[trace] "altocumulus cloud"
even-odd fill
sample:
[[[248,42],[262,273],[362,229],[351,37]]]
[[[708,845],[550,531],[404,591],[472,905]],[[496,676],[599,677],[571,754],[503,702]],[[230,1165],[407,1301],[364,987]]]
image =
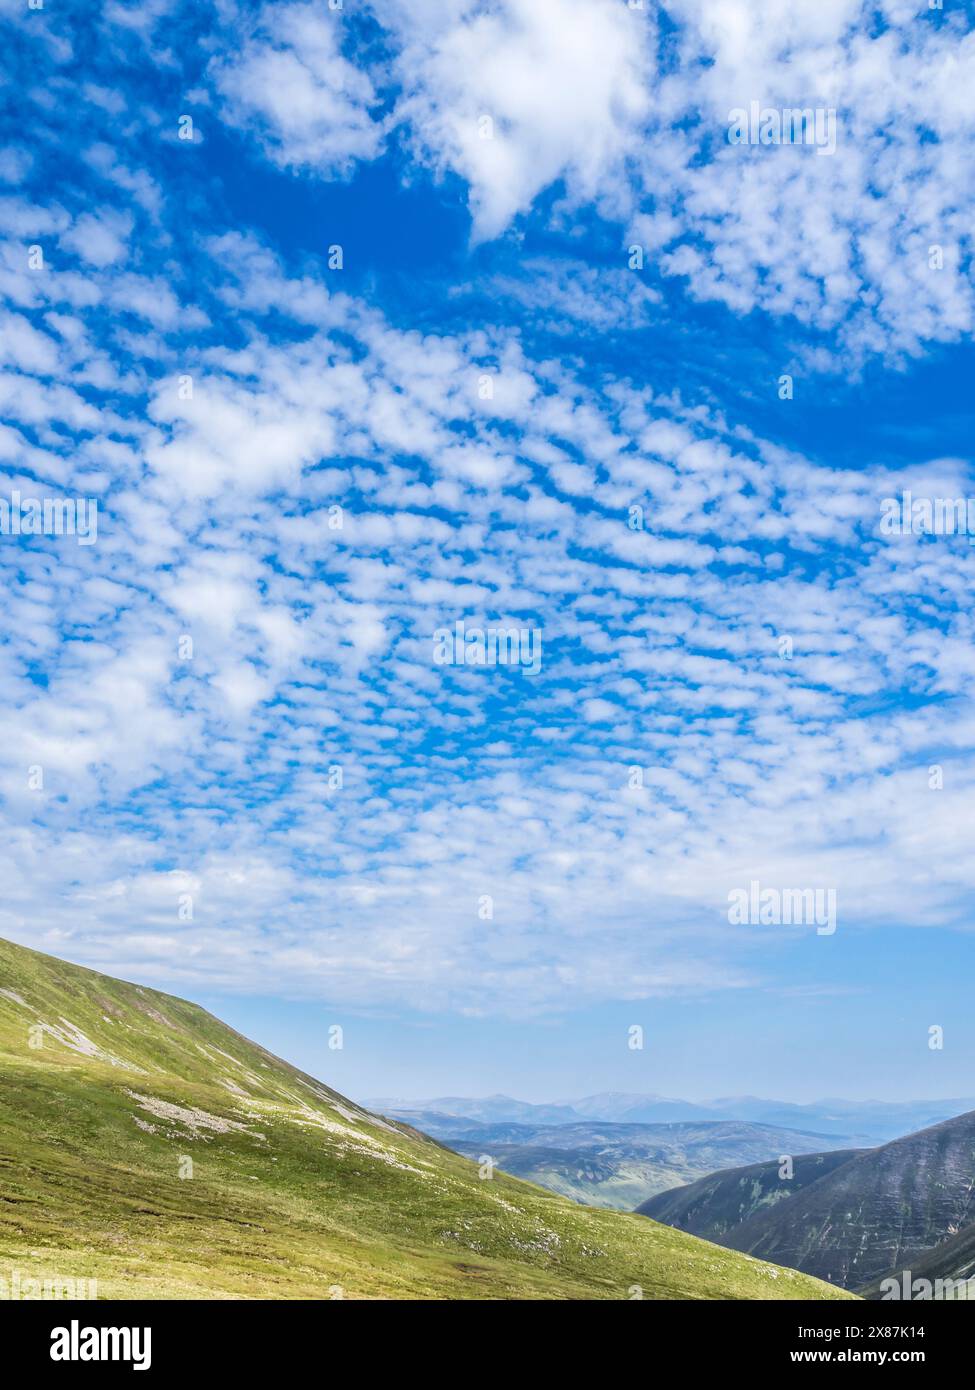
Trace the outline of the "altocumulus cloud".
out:
[[[727,891],[751,880],[835,886],[844,922],[965,924],[975,877],[962,829],[972,790],[972,547],[879,535],[880,501],[908,482],[945,496],[974,491],[966,460],[917,458],[908,478],[878,465],[847,472],[767,441],[706,404],[686,404],[624,370],[596,382],[571,353],[534,354],[503,320],[409,326],[364,283],[348,287],[319,254],[282,256],[272,227],[219,215],[176,159],[204,159],[217,134],[298,179],[353,177],[357,162],[390,158],[398,176],[420,179],[427,165],[467,188],[476,239],[502,235],[550,188],[660,250],[662,269],[700,296],[835,326],[850,353],[884,354],[968,330],[960,259],[935,289],[908,268],[932,235],[963,248],[971,211],[953,178],[972,83],[938,89],[939,62],[966,69],[969,41],[953,21],[928,29],[896,5],[864,36],[854,4],[802,7],[785,43],[778,6],[675,4],[665,36],[647,12],[573,1],[565,5],[398,5],[372,18],[291,5],[213,15],[176,4],[66,18],[13,13],[10,51],[61,96],[29,156],[12,137],[0,214],[0,287],[4,295],[2,489],[98,498],[99,543],[80,549],[43,536],[0,548],[5,612],[1,932],[117,970],[184,983],[336,995],[351,1003],[523,1011],[748,983],[765,965],[753,932],[728,928]],[[861,134],[826,160],[783,149],[763,165],[722,143],[725,106],[811,99],[823,65],[848,75]],[[433,664],[432,632],[460,620],[540,629],[545,653],[539,677]],[[559,313],[591,318],[592,286],[569,265],[547,272]],[[910,73],[915,127],[889,131],[890,86]],[[926,768],[951,756],[951,783],[932,799]],[[176,122],[189,105],[202,137],[180,149]],[[476,118],[494,112],[494,153],[477,144]],[[218,39],[238,24],[245,38],[231,53]],[[922,114],[945,139],[919,139]],[[540,294],[531,271],[520,300]]]
[[[916,355],[927,340],[954,340],[971,330],[973,306],[969,276],[973,195],[966,154],[975,132],[975,43],[969,6],[919,7],[911,1],[674,0],[662,8],[643,0],[508,0],[486,7],[470,1],[394,0],[371,11],[382,38],[364,45],[354,24],[341,31],[351,60],[340,52],[336,17],[315,18],[307,4],[269,5],[242,55],[210,69],[227,119],[260,118],[274,159],[331,174],[355,159],[373,159],[391,133],[399,134],[414,157],[465,181],[476,241],[500,235],[544,194],[558,191],[555,216],[590,205],[619,230],[621,244],[641,247],[662,278],[678,277],[698,299],[720,301],[739,314],[757,307],[831,335],[832,352],[858,365],[873,354]],[[728,143],[729,114],[754,102],[773,110],[835,110],[837,150],[828,160],[799,147],[757,148]],[[931,274],[932,247],[940,249],[940,274]]]

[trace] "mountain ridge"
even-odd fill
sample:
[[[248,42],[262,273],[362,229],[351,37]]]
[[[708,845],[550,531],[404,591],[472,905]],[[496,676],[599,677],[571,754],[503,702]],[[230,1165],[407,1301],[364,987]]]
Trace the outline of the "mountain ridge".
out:
[[[975,1108],[975,1098],[951,1098],[931,1100],[886,1102],[872,1100],[852,1101],[828,1098],[803,1104],[743,1096],[695,1102],[641,1093],[606,1092],[575,1099],[538,1103],[522,1101],[500,1094],[481,1098],[454,1096],[412,1100],[388,1096],[370,1098],[363,1103],[385,1115],[404,1111],[446,1114],[489,1123],[521,1122],[530,1124],[573,1123],[589,1120],[620,1123],[659,1123],[734,1119],[818,1133],[849,1146],[870,1146],[885,1143]]]
[[[922,1264],[933,1269],[939,1265],[938,1248],[968,1228],[975,1231],[975,1110],[854,1155],[772,1203],[759,1204],[742,1222],[719,1232],[715,1214],[732,1185],[755,1180],[742,1170],[724,1172],[709,1207],[707,1195],[677,1192],[650,1200],[647,1213],[659,1219],[681,1219],[693,1209],[693,1229],[730,1248],[777,1261],[848,1288],[869,1289],[892,1272]],[[966,1255],[959,1242],[957,1265],[960,1269]]]
[[[693,1182],[652,1196],[635,1209],[638,1213],[719,1243],[746,1220],[780,1201],[789,1200],[799,1191],[863,1151],[839,1150],[793,1156],[787,1177],[783,1175],[781,1163],[777,1160],[716,1171]]]

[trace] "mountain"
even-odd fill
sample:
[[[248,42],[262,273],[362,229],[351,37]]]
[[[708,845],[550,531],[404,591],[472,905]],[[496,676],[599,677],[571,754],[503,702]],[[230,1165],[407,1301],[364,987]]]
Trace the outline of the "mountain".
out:
[[[505,1171],[587,1204],[629,1210],[653,1194],[721,1168],[756,1159],[821,1149],[824,1137],[731,1121],[650,1125],[581,1124],[531,1128],[520,1126],[482,1127],[467,1136],[454,1136],[443,1140],[455,1150],[477,1160],[490,1156]]]
[[[0,941],[0,1270],[23,1279],[97,1279],[102,1298],[629,1299],[638,1285],[647,1299],[832,1298],[840,1291],[625,1213],[588,1209],[503,1174],[481,1181],[476,1166],[408,1127],[377,1117],[243,1037],[194,1004]]]
[[[806,1104],[798,1104],[747,1097],[738,1097],[709,1102],[708,1109],[756,1122],[817,1131],[864,1147],[879,1145],[950,1119],[975,1108],[975,1098],[890,1102],[826,1099]]]
[[[433,1113],[490,1124],[513,1123],[536,1125],[573,1124],[589,1119],[601,1122],[636,1123],[664,1123],[683,1120],[703,1120],[729,1118],[718,1111],[688,1102],[647,1095],[620,1093],[603,1093],[578,1100],[537,1103],[519,1101],[504,1095],[477,1098],[453,1096],[421,1100],[385,1097],[368,1099],[365,1104],[381,1113]]]
[[[795,1194],[859,1154],[858,1150],[840,1150],[823,1153],[806,1153],[793,1157],[791,1177],[781,1177],[781,1165],[778,1159],[712,1173],[689,1184],[659,1193],[637,1207],[639,1213],[679,1229],[720,1243],[729,1232],[746,1220]]]
[[[518,1101],[501,1094],[483,1098],[443,1097],[427,1100],[413,1101],[390,1098],[371,1098],[365,1102],[371,1110],[384,1114],[410,1112],[434,1113],[488,1124],[509,1123],[520,1123],[536,1125],[570,1123],[585,1118],[569,1106],[558,1104],[536,1104]]]
[[[975,1109],[975,1098],[893,1102],[828,1099],[802,1104],[744,1096],[693,1102],[650,1094],[606,1092],[571,1100],[534,1104],[499,1095],[481,1099],[452,1096],[423,1101],[387,1098],[367,1100],[368,1107],[384,1113],[432,1112],[489,1124],[512,1122],[539,1125],[573,1123],[585,1120],[644,1124],[738,1120],[774,1127],[816,1133],[836,1142],[837,1147],[866,1147],[878,1145]]]
[[[975,1221],[975,1111],[881,1146],[855,1155],[775,1204],[764,1207],[718,1238],[721,1244],[793,1267],[848,1288],[866,1287],[896,1269],[907,1268]],[[694,1215],[695,1229],[716,1231],[723,1219],[722,1207],[735,1175],[725,1173],[713,1212],[700,1202]]]
[[[610,1122],[655,1124],[685,1121],[702,1121],[726,1118],[710,1107],[654,1095],[611,1092],[584,1097],[575,1101],[565,1102],[581,1117]]]

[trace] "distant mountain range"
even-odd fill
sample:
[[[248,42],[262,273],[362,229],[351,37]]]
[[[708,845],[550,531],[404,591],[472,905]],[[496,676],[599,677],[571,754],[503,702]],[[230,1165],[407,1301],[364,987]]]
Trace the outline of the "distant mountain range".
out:
[[[631,1210],[649,1195],[694,1179],[717,1168],[787,1154],[801,1154],[822,1148],[823,1136],[736,1121],[716,1121],[651,1125],[594,1122],[534,1127],[513,1124],[488,1126],[440,1137],[454,1150],[478,1161],[488,1156],[505,1171],[588,1205]],[[432,1117],[424,1115],[427,1127]]]
[[[577,1099],[535,1104],[500,1095],[478,1098],[451,1096],[425,1100],[410,1100],[385,1097],[367,1101],[366,1105],[383,1113],[435,1114],[489,1124],[514,1123],[534,1126],[572,1124],[588,1120],[629,1124],[649,1124],[735,1120],[829,1136],[843,1146],[867,1147],[877,1145],[975,1109],[975,1098],[891,1102],[826,1099],[804,1104],[746,1096],[692,1102],[649,1094],[606,1092]]]
[[[975,1275],[975,1112],[970,1112],[870,1150],[848,1154],[830,1153],[795,1160],[793,1178],[782,1179],[774,1163],[724,1172],[650,1199],[639,1208],[641,1213],[731,1248],[790,1266],[871,1297],[880,1297],[882,1279],[907,1272],[909,1277],[968,1279]]]
[[[451,1096],[419,1101],[378,1097],[368,1102],[370,1108],[441,1140],[457,1152],[476,1158],[489,1157],[502,1169],[586,1204],[656,1213],[642,1204],[679,1184],[696,1184],[705,1176],[774,1162],[769,1171],[777,1175],[779,1158],[840,1151],[846,1158],[975,1107],[973,1099],[895,1102],[827,1100],[801,1105],[746,1096],[696,1103],[652,1095],[609,1092],[569,1101],[536,1104],[501,1095],[478,1098]],[[763,1184],[765,1173],[748,1174],[747,1199],[772,1204],[799,1191],[800,1182]],[[735,1204],[746,1201],[743,1195],[720,1187],[715,1194],[722,1214],[707,1217],[728,1229],[746,1219],[745,1206],[732,1221]],[[705,1230],[660,1216],[661,1220],[705,1236]],[[752,1177],[759,1179],[759,1191],[751,1192]]]
[[[389,1118],[437,1138],[457,1152],[478,1160],[489,1158],[500,1168],[585,1204],[631,1210],[655,1194],[722,1168],[822,1150],[831,1143],[831,1136],[730,1119],[643,1124],[574,1119],[549,1123],[475,1120],[462,1114],[390,1106],[381,1110]],[[539,1106],[494,1097],[472,1103],[483,1115],[510,1107],[517,1113],[537,1111],[565,1115],[567,1107]],[[429,1104],[458,1104],[454,1097]]]
[[[519,1101],[501,1094],[482,1098],[474,1098],[449,1096],[426,1100],[409,1100],[386,1097],[371,1099],[363,1102],[371,1109],[380,1113],[432,1113],[455,1119],[462,1119],[488,1124],[511,1123],[541,1125],[579,1122],[587,1117],[583,1112],[567,1104],[537,1104]],[[595,1118],[606,1119],[611,1117],[600,1115]]]

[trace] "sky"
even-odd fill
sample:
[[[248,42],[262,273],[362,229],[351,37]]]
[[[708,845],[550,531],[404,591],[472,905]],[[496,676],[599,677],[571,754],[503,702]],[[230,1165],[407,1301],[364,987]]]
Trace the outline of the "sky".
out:
[[[101,4],[0,0],[0,406],[0,701],[0,935],[73,961],[187,996],[350,1095],[512,1094],[536,1101],[600,1091],[904,1098],[972,1093],[974,548],[969,535],[883,527],[889,500],[972,498],[974,14],[970,5],[838,0],[414,0]],[[772,893],[821,893],[831,921],[731,920],[730,901],[753,882]],[[442,660],[456,626],[524,631],[523,659],[487,666]],[[24,499],[71,504],[98,524],[77,535],[23,524]],[[802,141],[770,137],[783,110],[817,112]]]

